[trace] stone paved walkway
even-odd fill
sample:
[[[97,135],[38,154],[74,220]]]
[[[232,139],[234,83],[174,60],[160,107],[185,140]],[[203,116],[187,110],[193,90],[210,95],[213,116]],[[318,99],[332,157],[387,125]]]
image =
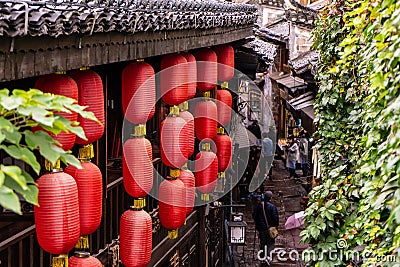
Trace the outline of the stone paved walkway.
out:
[[[280,224],[279,225],[279,231],[280,235],[277,237],[275,245],[277,249],[283,249],[287,252],[285,257],[289,259],[289,253],[291,253],[293,259],[296,255],[296,250],[300,256],[307,245],[299,243],[300,239],[299,234],[302,229],[285,230],[285,223],[288,217],[297,212],[303,210],[300,204],[301,197],[307,193],[299,181],[292,179],[287,179],[288,173],[285,168],[283,162],[275,160],[273,170],[273,181],[266,180],[264,183],[264,188],[273,192],[274,196],[271,202],[278,207]],[[259,247],[258,233],[255,229],[255,225],[251,215],[254,206],[258,201],[254,199],[252,200],[247,200],[246,207],[244,211],[244,219],[248,225],[246,232],[246,240],[247,246],[234,248],[235,262],[235,266],[268,266],[260,262],[257,258],[257,254]],[[304,263],[300,260],[296,261],[279,261],[276,255],[271,266],[276,267],[282,266],[289,267],[303,267]]]

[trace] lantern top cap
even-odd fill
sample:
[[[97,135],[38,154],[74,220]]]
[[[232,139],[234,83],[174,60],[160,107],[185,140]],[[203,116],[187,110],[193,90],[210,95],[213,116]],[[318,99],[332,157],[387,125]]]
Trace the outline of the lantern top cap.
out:
[[[146,202],[145,198],[136,198],[138,199],[134,199],[134,203],[133,206],[130,207],[135,210],[136,209],[142,209],[146,206]]]
[[[202,151],[210,151],[211,149],[211,144],[207,142],[201,144]]]
[[[187,111],[189,109],[189,105],[187,101],[184,102],[179,105],[180,112],[181,111]]]
[[[90,159],[94,157],[94,152],[93,145],[91,144],[89,144],[79,149],[78,155],[78,159],[82,162],[86,162],[91,160]]]
[[[225,172],[218,172],[218,178],[226,178]]]
[[[203,97],[208,98],[212,97],[211,96],[211,95],[210,91],[206,91],[203,93]]]
[[[76,251],[74,254],[75,257],[82,258],[86,258],[90,257],[90,253],[88,252],[80,251]]]
[[[228,82],[225,82],[221,83],[220,87],[223,89],[227,89],[229,87],[229,83]]]
[[[188,168],[187,167],[187,163],[186,163],[182,165],[181,169],[183,170],[187,170]]]
[[[179,178],[180,174],[180,169],[175,169],[171,168],[170,171],[170,175],[172,179],[177,178]]]
[[[144,62],[144,59],[137,59],[136,62]]]
[[[132,136],[135,137],[142,137],[146,135],[146,125],[144,124],[140,124],[135,126],[134,127]]]
[[[170,112],[169,115],[172,115],[179,116],[179,107],[174,105],[175,106],[171,106],[170,108]]]
[[[57,160],[54,165],[51,162],[46,159],[45,162],[45,169],[50,172],[59,172],[63,171],[61,167],[61,164],[60,159]]]
[[[218,127],[217,130],[217,134],[223,135],[225,132],[224,128],[222,127]]]

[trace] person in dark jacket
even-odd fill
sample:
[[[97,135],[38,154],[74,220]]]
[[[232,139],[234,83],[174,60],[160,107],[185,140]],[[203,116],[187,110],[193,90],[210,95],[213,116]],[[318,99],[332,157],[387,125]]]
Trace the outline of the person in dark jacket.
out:
[[[275,244],[275,239],[271,238],[269,235],[267,224],[264,218],[263,207],[262,202],[264,202],[265,214],[267,218],[269,227],[278,227],[279,221],[278,211],[275,205],[270,202],[273,195],[271,191],[266,191],[264,194],[264,198],[258,203],[253,212],[253,218],[255,222],[256,229],[259,233],[260,245],[260,250],[263,250],[260,254],[260,259],[267,259],[264,254],[265,250],[265,247],[267,247],[267,256],[270,256],[271,251],[274,250]]]

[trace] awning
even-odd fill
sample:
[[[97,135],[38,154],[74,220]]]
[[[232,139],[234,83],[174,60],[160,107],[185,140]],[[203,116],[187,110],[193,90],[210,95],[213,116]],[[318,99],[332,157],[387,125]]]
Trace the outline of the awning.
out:
[[[304,128],[309,132],[312,133],[315,131],[314,123],[313,122],[315,118],[315,112],[313,106],[314,99],[314,95],[313,92],[308,92],[306,93],[301,95],[288,101],[287,102],[288,108],[293,112],[299,115],[300,115],[301,123]]]
[[[289,89],[294,93],[296,90],[301,89],[305,89],[307,88],[307,84],[304,80],[297,77],[294,77],[289,74],[284,74],[277,72],[269,74],[270,79],[275,81],[279,84],[280,84]]]

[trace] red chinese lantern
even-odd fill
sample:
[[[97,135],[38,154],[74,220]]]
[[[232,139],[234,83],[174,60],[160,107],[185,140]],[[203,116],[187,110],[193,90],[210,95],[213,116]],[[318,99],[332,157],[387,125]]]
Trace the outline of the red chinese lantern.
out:
[[[214,138],[217,132],[217,121],[218,117],[217,106],[213,101],[208,100],[204,101],[201,101],[196,104],[195,111],[195,130],[196,136],[200,141],[206,138],[210,138],[210,139]]]
[[[135,198],[144,198],[151,190],[153,183],[152,149],[151,144],[144,136],[145,134],[145,125],[140,125],[135,127],[135,132],[134,137],[126,141],[123,147],[122,166],[124,186],[129,195]]]
[[[163,57],[161,61],[160,84],[162,99],[166,104],[171,105],[178,105],[184,101],[188,100],[188,66],[186,58],[184,56],[177,54],[170,54]]]
[[[179,179],[182,181],[185,186],[186,190],[186,201],[185,205],[186,209],[186,215],[190,214],[193,210],[194,209],[195,193],[195,179],[194,175],[191,171],[186,169],[181,169]]]
[[[154,70],[151,65],[142,61],[134,62],[125,67],[122,73],[122,105],[124,114],[127,120],[134,124],[143,124],[154,116],[155,109],[156,87],[155,80]]]
[[[177,116],[179,113],[179,109],[176,107],[172,107],[170,115],[161,123],[160,132],[160,144],[161,158],[164,164],[172,168],[179,169],[187,161],[188,157],[188,138],[187,133],[185,129],[185,120]]]
[[[102,264],[97,258],[90,256],[90,254],[91,253],[78,251],[74,253],[74,256],[70,257],[68,264],[69,267],[100,267],[104,266]]]
[[[159,216],[160,222],[162,226],[169,230],[168,235],[169,239],[175,239],[178,235],[178,228],[184,225],[186,217],[186,209],[185,204],[186,200],[185,187],[184,183],[178,179],[174,178],[170,180],[165,180],[160,184],[159,189]]]
[[[132,209],[124,212],[120,220],[120,258],[122,263],[127,267],[144,267],[150,262],[152,250],[152,221],[150,216],[145,210],[133,208]]]
[[[187,60],[188,68],[188,99],[190,99],[194,97],[196,93],[197,81],[197,65],[195,57],[191,54],[189,53],[182,53],[181,55]]]
[[[50,74],[39,78],[35,85],[36,88],[46,93],[50,93],[54,94],[61,95],[78,100],[78,88],[76,83],[73,79],[66,75],[60,74]],[[62,148],[67,151],[71,149],[74,145],[76,137],[75,134],[71,133],[62,132],[55,136],[51,132],[50,135],[60,143]],[[57,114],[62,116],[67,119],[71,121],[77,121],[77,113],[58,112]]]
[[[230,137],[228,135],[224,134],[224,130],[222,127],[218,129],[218,135],[215,136],[214,141],[216,145],[216,154],[218,158],[218,172],[223,172],[229,167],[231,163],[232,153],[232,141]]]
[[[80,71],[73,71],[68,74],[74,79],[77,84],[79,93],[79,98],[78,103],[83,106],[87,106],[86,111],[93,112],[96,117],[100,122],[101,124],[97,122],[83,118],[80,115],[78,119],[85,133],[87,140],[84,140],[76,136],[76,143],[82,145],[86,145],[94,142],[101,138],[104,132],[105,117],[104,112],[104,105],[103,84],[100,76],[95,72],[91,70],[84,70]]]
[[[66,254],[74,247],[78,240],[80,235],[80,218],[79,213],[78,190],[77,185],[73,177],[61,171],[45,174],[37,180],[39,193],[38,194],[38,200],[39,206],[34,206],[34,213],[37,238],[40,246],[46,251],[52,254]]]
[[[210,144],[205,142],[202,146],[203,151],[201,151],[196,155],[195,168],[195,174],[196,188],[202,193],[202,199],[208,202],[209,198],[209,193],[215,189],[218,172],[218,159],[215,153],[210,150]]]
[[[234,50],[232,46],[228,45],[219,45],[214,48],[214,52],[215,51],[217,55],[218,65],[218,80],[221,81],[228,81],[233,78],[234,74]]]
[[[186,158],[188,158],[192,155],[194,151],[195,141],[194,128],[194,124],[195,124],[193,115],[187,110],[188,108],[187,102],[184,102],[183,108],[180,112],[179,116],[183,119],[185,120],[184,132],[185,130],[187,134],[183,134],[186,136],[187,154]]]
[[[209,48],[202,48],[197,51],[195,55],[197,62],[197,88],[202,91],[208,91],[214,89],[216,85],[217,81],[217,74],[218,70],[217,63],[217,56],[215,52]]]
[[[217,90],[216,95],[217,103],[218,117],[218,121],[219,125],[224,126],[225,126],[229,123],[231,119],[232,101],[232,96],[230,92],[227,90],[223,89],[221,90]]]
[[[103,189],[101,172],[97,166],[89,161],[81,162],[82,169],[78,169],[71,165],[65,168],[65,172],[74,178],[78,187],[79,202],[80,222],[80,232],[81,236],[86,236],[94,232],[100,224],[102,215],[102,193]]]

